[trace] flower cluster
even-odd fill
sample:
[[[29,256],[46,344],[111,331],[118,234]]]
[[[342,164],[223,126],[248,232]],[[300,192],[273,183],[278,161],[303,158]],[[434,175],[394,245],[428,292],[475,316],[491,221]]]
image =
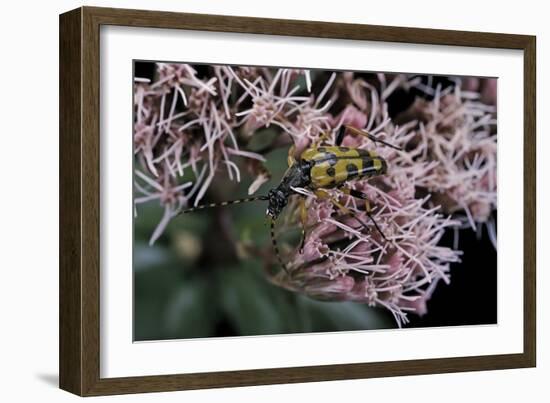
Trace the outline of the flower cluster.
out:
[[[298,200],[306,199],[307,211],[304,247],[282,242],[281,250],[289,272],[274,270],[275,256],[269,251],[266,275],[274,284],[318,299],[356,301],[390,310],[399,325],[407,323],[407,312],[426,313],[426,303],[440,280],[449,282],[450,263],[459,261],[461,251],[440,244],[446,229],[487,222],[496,206],[496,114],[494,106],[481,102],[479,93],[458,81],[443,88],[416,76],[403,75],[342,73],[279,68],[212,66],[156,63],[153,79],[135,78],[135,117],[134,126],[136,215],[141,203],[157,200],[164,209],[164,215],[151,237],[151,244],[160,236],[169,222],[182,208],[199,205],[216,176],[224,175],[229,181],[240,181],[244,175],[250,175],[252,182],[248,193],[256,193],[271,176],[264,164],[266,152],[283,146],[298,156],[303,150],[320,142],[334,144],[336,134],[343,124],[360,128],[398,147],[401,151],[372,142],[368,138],[349,132],[344,137],[342,146],[374,150],[389,163],[388,173],[374,178],[350,181],[345,187],[367,194],[367,201],[349,196],[344,188],[327,189],[328,197],[318,197],[309,189],[297,189],[277,227],[278,236],[301,225]],[[403,92],[427,93],[397,113],[390,113],[388,101]],[[272,128],[278,134],[265,150],[253,152],[248,145],[262,128]]]
[[[443,212],[452,214],[461,221],[461,227],[470,227],[474,230],[480,230],[479,224],[486,224],[490,238],[496,249],[496,232],[492,215],[497,206],[497,167],[496,98],[496,80],[485,80],[482,84],[478,78],[467,78],[459,81],[456,85],[443,90],[438,86],[431,90],[433,98],[429,101],[418,97],[411,107],[396,118],[397,122],[405,122],[416,121],[415,130],[417,134],[408,145],[408,157],[437,162],[419,187],[432,195],[431,204],[440,206]],[[471,88],[477,89],[482,92],[468,90]]]

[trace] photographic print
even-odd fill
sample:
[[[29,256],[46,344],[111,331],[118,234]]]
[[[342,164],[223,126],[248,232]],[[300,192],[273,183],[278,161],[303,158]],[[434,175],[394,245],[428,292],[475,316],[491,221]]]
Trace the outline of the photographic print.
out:
[[[134,341],[327,332],[497,324],[497,78],[450,76],[427,73],[398,73],[255,66],[243,66],[135,60],[132,79],[134,107],[133,135],[134,217],[133,271],[134,277]]]

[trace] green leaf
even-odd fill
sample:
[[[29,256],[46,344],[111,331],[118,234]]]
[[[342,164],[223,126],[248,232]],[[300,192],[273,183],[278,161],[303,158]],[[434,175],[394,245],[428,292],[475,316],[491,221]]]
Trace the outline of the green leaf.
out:
[[[238,268],[229,268],[219,273],[219,282],[222,305],[224,312],[240,335],[254,335],[288,333],[291,327],[289,323],[293,316],[288,315],[289,309],[285,307],[288,303],[281,298],[277,298],[269,289],[265,279],[251,271],[250,266],[243,265]]]
[[[247,145],[249,150],[255,152],[261,150],[266,147],[270,145],[278,134],[276,130],[272,128],[263,128],[254,132],[254,135],[250,139]]]
[[[311,318],[313,331],[323,332],[334,331],[346,331],[391,328],[396,327],[390,317],[384,312],[378,309],[370,308],[365,304],[353,302],[327,302],[310,299],[306,297],[301,297],[300,302],[309,317]]]
[[[167,332],[171,337],[182,338],[210,337],[215,335],[215,329],[219,314],[212,288],[207,284],[207,280],[203,278],[197,277],[198,278],[189,279],[172,295],[168,302],[164,316],[164,324]]]
[[[134,339],[139,341],[165,339],[170,336],[165,330],[163,317],[169,297],[177,292],[178,288],[182,281],[182,278],[178,270],[170,266],[154,266],[146,270],[134,271]]]
[[[134,272],[138,272],[152,269],[159,266],[165,266],[173,263],[175,259],[167,248],[157,245],[150,246],[146,243],[142,241],[134,242],[133,261],[133,266]]]

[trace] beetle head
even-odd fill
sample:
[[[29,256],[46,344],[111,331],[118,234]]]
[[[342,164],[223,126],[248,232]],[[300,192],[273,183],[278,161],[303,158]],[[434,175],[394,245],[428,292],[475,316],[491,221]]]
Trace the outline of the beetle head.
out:
[[[281,190],[276,188],[269,191],[268,196],[268,203],[267,213],[271,218],[276,219],[287,204],[288,202],[288,195]]]

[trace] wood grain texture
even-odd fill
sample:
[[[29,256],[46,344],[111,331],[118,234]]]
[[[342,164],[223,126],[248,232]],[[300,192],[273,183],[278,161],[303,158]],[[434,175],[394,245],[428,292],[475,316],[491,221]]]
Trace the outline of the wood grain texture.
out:
[[[60,307],[59,314],[60,336],[59,345],[60,379],[60,387],[77,394],[82,394],[81,384],[82,370],[82,355],[83,347],[81,339],[82,308],[81,301],[82,270],[81,265],[81,204],[81,178],[80,171],[81,149],[81,99],[80,95],[81,75],[81,34],[80,30],[81,10],[75,10],[60,16],[60,50],[59,55],[60,69],[59,74],[60,112],[59,120],[60,130],[59,148],[60,186],[59,225],[60,232],[59,253],[60,268],[59,279],[59,297]]]
[[[536,361],[535,284],[535,255],[536,227],[535,204],[535,38],[531,36],[348,24],[286,20],[83,7],[60,15],[60,388],[84,396],[252,385],[320,381],[527,367],[534,366]],[[498,48],[520,49],[524,51],[524,145],[525,171],[524,196],[524,353],[518,354],[336,365],[315,366],[192,374],[182,374],[121,378],[100,378],[100,309],[99,300],[100,278],[100,246],[99,215],[100,200],[99,73],[99,30],[101,25],[113,25],[327,38]]]
[[[120,25],[140,27],[163,28],[275,35],[378,41],[406,43],[415,43],[478,47],[523,49],[528,36],[493,33],[385,26],[335,23],[329,22],[291,20],[285,19],[271,19],[251,17],[235,17],[231,16],[155,11],[85,7],[85,11],[90,13],[96,21],[108,25]]]
[[[100,85],[99,72],[99,29],[100,25],[91,18],[87,10],[83,7],[82,12],[82,108],[81,112],[82,120],[82,155],[81,166],[82,184],[82,251],[82,338],[83,348],[82,387],[84,394],[88,394],[94,387],[99,377],[100,365],[99,345],[100,341],[100,214],[100,141],[99,118],[99,89]]]
[[[529,362],[530,366],[536,366],[536,41],[535,37],[529,37],[526,41],[524,49],[524,350],[525,360]]]

